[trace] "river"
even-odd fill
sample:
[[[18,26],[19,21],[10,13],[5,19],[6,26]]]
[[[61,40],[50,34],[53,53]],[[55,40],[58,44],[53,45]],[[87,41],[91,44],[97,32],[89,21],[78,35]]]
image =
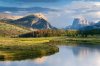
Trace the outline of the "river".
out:
[[[59,52],[49,56],[45,56],[34,59],[30,59],[17,61],[0,61],[0,66],[100,66],[100,51],[99,47],[95,47],[83,46],[69,46],[63,45],[65,46],[58,46],[59,48]]]

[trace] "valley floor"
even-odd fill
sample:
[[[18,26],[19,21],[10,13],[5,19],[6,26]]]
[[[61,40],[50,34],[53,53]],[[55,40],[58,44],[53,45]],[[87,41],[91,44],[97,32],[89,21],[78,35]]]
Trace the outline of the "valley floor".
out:
[[[75,44],[79,45],[81,44],[96,45],[100,45],[100,39],[95,37],[96,38],[76,38],[60,37],[47,37],[43,38],[0,38],[0,59],[7,60],[12,60],[19,59],[17,60],[23,59],[30,58],[28,57],[33,58],[40,56],[49,55],[59,51],[59,48],[55,45],[61,45],[65,44],[63,45],[71,44]]]

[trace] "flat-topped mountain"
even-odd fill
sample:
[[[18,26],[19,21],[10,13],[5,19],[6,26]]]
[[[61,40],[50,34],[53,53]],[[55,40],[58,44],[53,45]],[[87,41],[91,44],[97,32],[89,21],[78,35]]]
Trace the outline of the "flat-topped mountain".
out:
[[[88,20],[83,17],[77,17],[79,18],[74,18],[72,25],[68,26],[67,25],[65,29],[68,30],[72,29],[75,30],[87,30],[96,29],[100,29],[100,21],[96,22],[98,23],[93,22],[89,22]]]
[[[78,18],[74,18],[74,19],[71,29],[79,29],[89,25],[89,23],[84,17],[80,17]]]

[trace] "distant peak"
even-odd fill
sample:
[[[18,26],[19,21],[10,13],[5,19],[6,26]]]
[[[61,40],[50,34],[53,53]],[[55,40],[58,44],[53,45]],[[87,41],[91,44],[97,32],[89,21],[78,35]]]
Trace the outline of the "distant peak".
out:
[[[86,18],[82,16],[79,16],[75,18],[74,19],[86,20]]]
[[[27,16],[34,16],[38,18],[47,20],[47,19],[44,14],[40,13],[34,13],[36,14],[31,14]]]
[[[43,19],[47,20],[47,19],[44,14],[40,13],[35,13],[37,14],[33,14],[39,18],[43,18]]]
[[[79,29],[85,26],[88,26],[89,24],[89,22],[82,16],[80,17],[74,18],[73,24],[72,25],[72,29]]]

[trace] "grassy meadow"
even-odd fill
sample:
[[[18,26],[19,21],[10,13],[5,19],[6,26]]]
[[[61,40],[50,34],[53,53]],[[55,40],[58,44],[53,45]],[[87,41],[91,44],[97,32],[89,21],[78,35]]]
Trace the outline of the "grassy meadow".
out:
[[[26,28],[17,26],[15,25],[10,24],[0,21],[0,37],[13,37],[18,35],[21,34],[26,33],[31,31],[27,29]]]
[[[51,42],[51,44],[60,45],[67,45],[69,44],[74,45],[72,44],[81,45],[81,44],[88,45],[100,45],[100,37],[85,37],[87,38],[79,37],[74,38],[76,37],[62,37],[60,38],[55,39],[57,40],[52,40],[48,43],[50,44]]]
[[[61,37],[50,37],[34,38],[2,38],[1,36],[0,41],[0,60],[18,60],[30,58],[34,58],[43,56],[48,55],[54,54],[55,53],[59,51],[59,48],[55,45],[67,45],[71,43],[71,45],[74,44],[72,45],[76,44],[74,45],[78,44],[78,45],[82,43],[86,45],[86,44],[89,45],[87,44],[92,45],[99,45],[100,43],[100,39],[98,38],[77,38]]]
[[[47,44],[43,44],[49,42],[51,40],[56,39],[56,37],[50,38],[52,37],[48,38],[0,38],[0,59],[6,60],[10,60],[19,59],[17,60],[29,58],[34,58],[39,56],[40,57],[41,56],[53,54],[53,53],[58,52],[59,48],[58,50],[58,47],[49,45]]]

